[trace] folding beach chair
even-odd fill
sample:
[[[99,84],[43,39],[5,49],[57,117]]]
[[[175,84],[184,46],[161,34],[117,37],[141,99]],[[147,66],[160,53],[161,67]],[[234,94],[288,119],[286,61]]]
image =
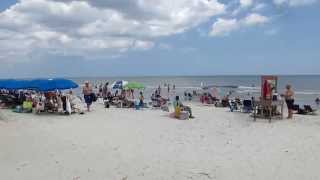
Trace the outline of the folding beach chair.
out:
[[[304,109],[307,114],[312,115],[316,115],[316,110],[314,109],[309,105],[304,105]]]
[[[253,105],[251,100],[244,100],[243,103],[242,112],[247,113],[251,113],[253,110]]]

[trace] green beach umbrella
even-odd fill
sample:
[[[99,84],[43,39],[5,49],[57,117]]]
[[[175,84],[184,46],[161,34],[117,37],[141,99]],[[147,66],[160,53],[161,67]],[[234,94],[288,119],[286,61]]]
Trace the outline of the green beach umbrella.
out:
[[[136,82],[130,82],[123,87],[126,89],[144,89],[145,87],[142,83]]]

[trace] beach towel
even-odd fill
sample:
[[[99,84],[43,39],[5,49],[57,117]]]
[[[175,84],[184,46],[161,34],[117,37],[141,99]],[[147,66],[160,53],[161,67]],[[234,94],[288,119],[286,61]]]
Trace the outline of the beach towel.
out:
[[[189,113],[187,112],[181,112],[180,117],[178,118],[176,117],[176,113],[174,112],[172,113],[171,114],[170,112],[169,117],[177,120],[189,120]]]

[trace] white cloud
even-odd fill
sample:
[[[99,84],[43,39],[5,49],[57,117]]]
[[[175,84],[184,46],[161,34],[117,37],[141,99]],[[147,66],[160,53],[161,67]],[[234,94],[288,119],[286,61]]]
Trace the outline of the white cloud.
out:
[[[242,7],[249,7],[253,5],[253,0],[240,0],[240,3]]]
[[[212,26],[212,31],[208,34],[211,36],[222,36],[227,35],[231,32],[237,30],[239,27],[238,21],[235,19],[225,19],[219,18]]]
[[[135,41],[134,44],[134,48],[140,50],[145,50],[150,49],[154,47],[154,43],[149,41],[143,41],[137,40],[139,41]]]
[[[53,54],[71,56],[81,56],[86,58],[103,57],[118,57],[129,51],[147,50],[154,47],[167,48],[161,44],[157,45],[157,39],[164,37],[186,32],[191,29],[197,29],[201,37],[206,37],[207,33],[207,29],[199,29],[199,25],[208,22],[212,19],[217,18],[209,32],[209,36],[224,36],[229,34],[234,31],[267,23],[271,20],[266,16],[258,14],[264,8],[272,3],[279,5],[296,6],[315,3],[320,0],[273,0],[269,2],[260,0],[235,0],[225,5],[218,0],[19,0],[16,4],[4,11],[0,12],[0,61],[7,60],[13,61],[18,60],[22,60],[31,57]]]
[[[270,21],[270,20],[268,17],[260,15],[260,14],[253,13],[251,14],[250,14],[244,18],[239,20],[235,19],[224,19],[220,18],[212,25],[212,29],[210,33],[208,34],[211,36],[225,36],[230,34],[230,33],[239,29],[242,28],[250,27],[262,24],[264,24]]]
[[[288,5],[293,7],[297,6],[308,5],[318,2],[318,0],[273,0],[276,5]]]
[[[213,17],[225,13],[225,5],[215,0],[176,0],[174,1],[168,0],[65,0],[22,0],[8,9],[0,13],[0,51],[1,55],[0,59],[18,59],[27,57],[35,53],[73,55],[89,57],[98,55],[115,57],[115,54],[122,53],[132,50],[146,50],[154,47],[156,39],[163,36],[169,36],[187,31],[209,20]]]
[[[269,21],[269,18],[265,16],[260,15],[260,14],[253,13],[244,18],[243,23],[248,26],[256,25],[259,24],[263,24]]]
[[[259,11],[264,10],[267,6],[267,4],[263,3],[259,3],[255,5],[252,10],[255,11]]]

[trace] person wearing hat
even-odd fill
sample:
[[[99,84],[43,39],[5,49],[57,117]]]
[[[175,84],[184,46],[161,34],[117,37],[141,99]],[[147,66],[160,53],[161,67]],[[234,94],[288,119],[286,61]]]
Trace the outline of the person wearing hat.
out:
[[[92,87],[88,81],[86,81],[84,86],[83,89],[84,98],[85,102],[87,105],[87,109],[88,113],[90,111],[90,107],[93,101],[93,95],[92,97],[93,91]]]

